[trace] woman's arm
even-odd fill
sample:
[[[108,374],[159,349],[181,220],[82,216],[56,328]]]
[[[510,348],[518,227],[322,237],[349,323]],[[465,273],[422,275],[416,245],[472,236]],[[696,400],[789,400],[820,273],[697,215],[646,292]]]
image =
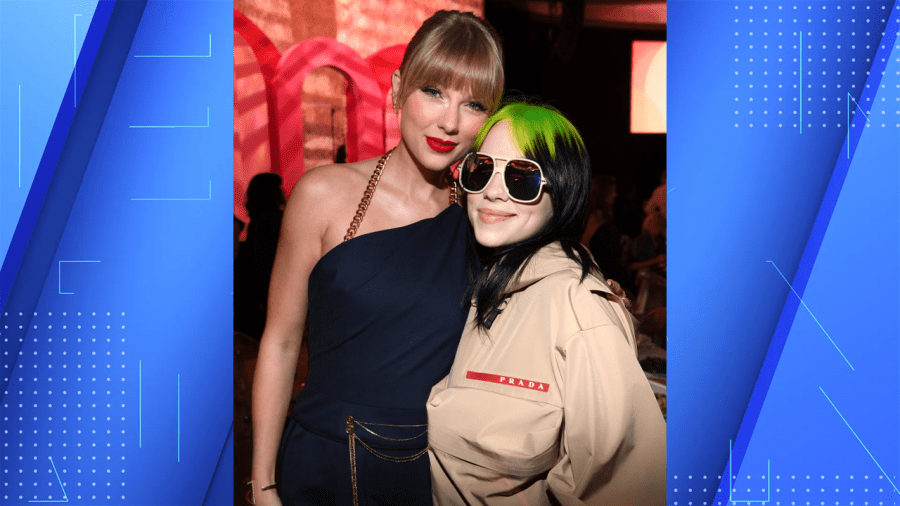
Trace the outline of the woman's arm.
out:
[[[267,319],[260,345],[252,392],[253,454],[251,474],[256,505],[279,505],[280,501],[274,489],[263,491],[259,490],[276,482],[275,465],[297,363],[308,306],[308,277],[313,267],[322,255],[322,240],[328,225],[329,203],[329,186],[323,175],[312,171],[301,178],[295,187],[285,210],[269,291]]]
[[[565,343],[565,356],[560,359],[560,369],[565,382],[564,409],[563,457],[548,474],[548,491],[561,505],[638,504],[645,506],[663,506],[665,502],[665,464],[666,454],[665,423],[647,380],[636,359],[634,349],[616,325],[608,324],[579,332]]]

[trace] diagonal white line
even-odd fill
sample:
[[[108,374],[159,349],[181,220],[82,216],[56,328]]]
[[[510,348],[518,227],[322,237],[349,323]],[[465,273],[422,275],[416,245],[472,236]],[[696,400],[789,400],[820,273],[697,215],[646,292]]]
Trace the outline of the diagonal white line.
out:
[[[850,430],[859,442],[863,448],[872,459],[875,464],[895,490],[900,493],[897,487],[890,479],[889,475],[884,470],[853,429],[821,387],[819,387],[823,394]]]
[[[841,351],[834,341],[806,304],[795,290],[791,284],[780,271],[775,263],[771,261],[766,262],[771,263],[782,278],[788,285],[793,293],[797,296],[803,306],[809,313],[820,328],[841,356],[847,363],[851,370],[855,370],[846,357]]]

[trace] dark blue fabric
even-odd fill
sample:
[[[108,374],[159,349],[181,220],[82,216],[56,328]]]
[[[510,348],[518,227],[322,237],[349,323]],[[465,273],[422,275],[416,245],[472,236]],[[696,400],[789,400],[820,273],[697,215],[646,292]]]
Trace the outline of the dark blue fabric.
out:
[[[437,216],[404,227],[362,235],[332,249],[316,264],[309,278],[309,370],[306,385],[299,396],[282,444],[280,491],[284,505],[352,505],[349,451],[346,430],[346,416],[371,424],[424,425],[427,421],[425,405],[431,387],[449,372],[469,308],[462,302],[467,286],[466,263],[467,219],[464,211],[454,204]],[[361,505],[431,505],[429,463],[427,454],[412,462],[399,463],[383,460],[356,444],[358,489]],[[368,425],[375,432],[398,441],[380,439],[357,427],[358,436],[379,451],[398,457],[416,454],[428,445],[424,427],[391,427]]]

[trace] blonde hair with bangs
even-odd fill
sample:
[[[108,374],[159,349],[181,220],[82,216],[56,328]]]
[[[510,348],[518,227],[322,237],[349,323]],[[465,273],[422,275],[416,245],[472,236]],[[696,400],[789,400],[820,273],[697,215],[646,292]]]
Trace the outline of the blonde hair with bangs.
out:
[[[489,115],[496,110],[502,96],[504,85],[504,77],[502,49],[497,34],[487,22],[468,12],[442,10],[437,12],[423,23],[408,45],[400,69],[400,89],[394,99],[395,106],[401,107],[412,92],[421,87],[430,85],[469,91],[486,108]]]

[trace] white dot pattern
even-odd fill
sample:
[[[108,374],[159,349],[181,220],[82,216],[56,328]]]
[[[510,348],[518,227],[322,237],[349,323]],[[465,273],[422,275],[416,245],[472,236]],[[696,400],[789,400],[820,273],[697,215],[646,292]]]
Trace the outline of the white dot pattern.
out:
[[[885,84],[882,88],[893,93],[874,103],[860,99],[885,31],[889,29],[900,32],[900,26],[888,26],[889,12],[884,3],[855,1],[799,4],[792,5],[776,2],[735,4],[729,20],[734,28],[733,55],[730,59],[730,72],[734,80],[734,124],[736,128],[774,128],[804,130],[810,128],[847,128],[848,94],[859,103],[859,109],[851,99],[849,106],[851,126],[861,109],[869,119],[868,126],[900,128],[900,84]],[[880,56],[888,66],[883,74],[891,73],[900,76],[900,58],[894,57],[894,62],[886,62],[892,48],[884,48]]]
[[[38,311],[28,316],[9,310],[0,317],[0,340],[3,344],[0,365],[3,372],[3,395],[0,407],[0,457],[3,468],[0,495],[4,501],[57,501],[81,499],[123,503],[125,498],[126,452],[136,439],[131,434],[137,423],[137,389],[127,388],[136,382],[137,371],[130,367],[130,358],[125,347],[125,313],[120,311]]]
[[[727,476],[708,474],[684,474],[670,475],[668,482],[667,504],[675,506],[732,506],[736,504],[759,503],[780,506],[875,506],[894,505],[896,498],[891,482],[897,483],[897,476],[891,476],[889,481],[884,474],[852,474],[828,472],[821,472],[796,472],[786,473],[774,472],[769,477],[765,474],[735,474],[731,476],[731,491],[729,495]]]

